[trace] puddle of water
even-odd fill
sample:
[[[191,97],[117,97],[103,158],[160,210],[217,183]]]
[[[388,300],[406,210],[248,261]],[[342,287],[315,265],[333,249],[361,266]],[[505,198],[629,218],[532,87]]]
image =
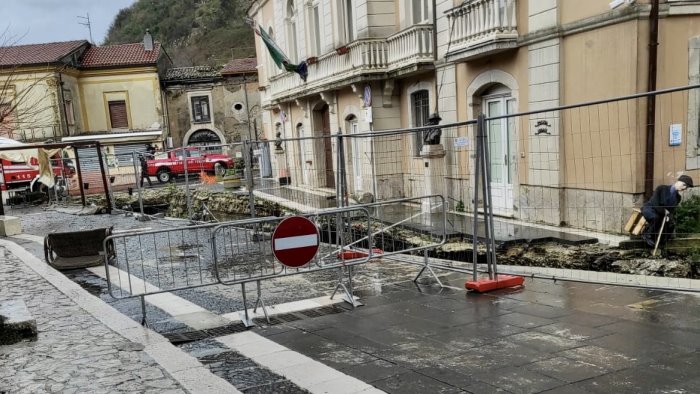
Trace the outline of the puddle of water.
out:
[[[102,286],[88,282],[75,279],[74,278],[75,283],[76,283],[91,294],[91,295],[95,296],[99,298],[102,295],[106,293],[106,289],[105,286]]]

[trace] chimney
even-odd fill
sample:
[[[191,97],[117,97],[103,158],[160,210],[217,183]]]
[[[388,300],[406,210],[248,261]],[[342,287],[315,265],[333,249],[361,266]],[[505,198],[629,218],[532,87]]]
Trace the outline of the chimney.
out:
[[[153,49],[153,39],[150,33],[149,29],[147,29],[143,39],[143,43],[145,51],[152,51]]]

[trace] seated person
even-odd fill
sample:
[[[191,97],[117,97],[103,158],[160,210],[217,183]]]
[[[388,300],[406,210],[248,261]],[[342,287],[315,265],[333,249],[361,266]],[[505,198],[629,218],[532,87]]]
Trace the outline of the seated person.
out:
[[[659,233],[664,222],[663,229],[659,244],[663,245],[672,233],[674,229],[673,214],[675,208],[681,201],[681,197],[679,193],[685,190],[689,187],[693,187],[693,181],[691,177],[687,175],[681,175],[673,185],[661,185],[656,188],[652,196],[642,207],[641,212],[647,222],[647,225],[642,233],[642,237],[649,246],[655,247],[659,237]]]

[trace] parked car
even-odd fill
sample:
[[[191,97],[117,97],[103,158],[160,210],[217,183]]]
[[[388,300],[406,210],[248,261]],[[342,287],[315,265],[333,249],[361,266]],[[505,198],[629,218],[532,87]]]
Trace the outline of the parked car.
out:
[[[225,154],[217,153],[207,153],[202,151],[198,148],[193,147],[185,149],[187,156],[187,173],[194,174],[202,172],[215,173],[218,169],[220,176],[229,168],[233,168],[234,164],[234,159]],[[155,176],[162,183],[166,183],[170,181],[175,177],[185,174],[185,163],[182,156],[183,152],[182,148],[158,154],[152,159],[146,160],[148,176]]]

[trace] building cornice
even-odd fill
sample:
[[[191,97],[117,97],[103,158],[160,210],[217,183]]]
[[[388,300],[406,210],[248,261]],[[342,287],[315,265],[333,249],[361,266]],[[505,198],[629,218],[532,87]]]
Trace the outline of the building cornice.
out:
[[[640,4],[620,10],[614,10],[604,14],[583,19],[563,25],[547,29],[537,31],[521,36],[518,40],[518,47],[530,45],[555,38],[561,38],[572,35],[581,33],[635,20],[646,20],[648,19],[651,6],[647,4]],[[669,5],[660,5],[660,12],[659,16],[663,18],[669,16]]]
[[[91,77],[114,76],[119,76],[136,74],[143,73],[158,73],[158,68],[155,66],[147,66],[145,67],[134,67],[114,68],[110,68],[90,70],[81,70],[79,77]]]
[[[246,12],[246,15],[251,16],[256,15],[259,11],[259,10],[265,6],[268,1],[269,0],[257,0],[252,3],[248,8]]]

